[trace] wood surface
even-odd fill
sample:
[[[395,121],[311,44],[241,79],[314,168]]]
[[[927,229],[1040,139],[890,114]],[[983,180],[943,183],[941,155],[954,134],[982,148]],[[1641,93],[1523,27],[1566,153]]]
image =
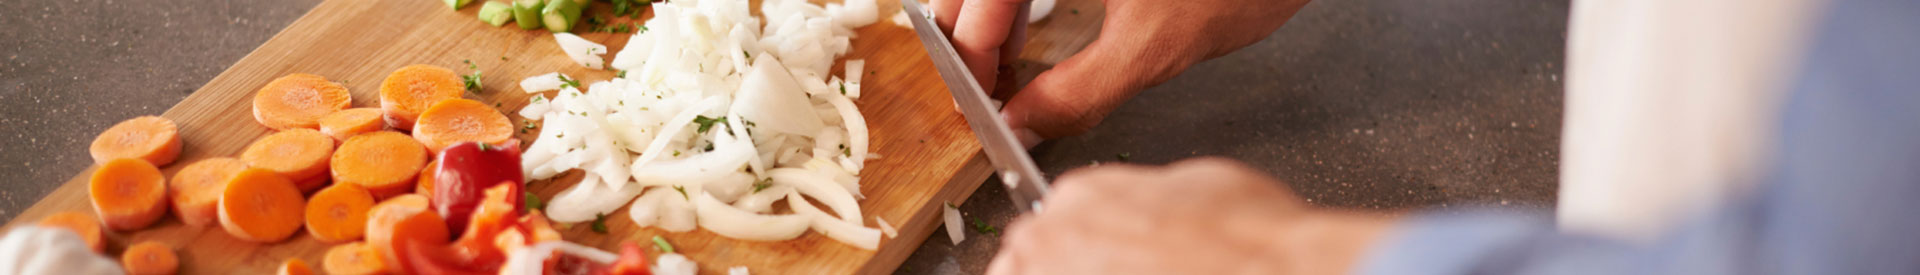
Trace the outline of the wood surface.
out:
[[[633,225],[622,208],[608,215],[609,234],[594,233],[584,224],[561,230],[567,240],[615,251],[621,242],[644,242],[656,235],[664,237],[700,264],[702,273],[720,273],[731,266],[747,266],[756,274],[874,274],[891,272],[936,229],[943,203],[961,204],[991,173],[977,141],[968,130],[912,30],[887,21],[901,4],[882,0],[880,22],[859,30],[848,59],[867,59],[864,97],[857,101],[873,132],[872,151],[884,157],[870,161],[862,177],[863,208],[869,227],[875,215],[900,227],[900,237],[883,240],[878,251],[859,250],[812,232],[790,241],[758,242],[724,239],[703,230],[675,234]],[[457,11],[449,11],[440,0],[330,0],[319,5],[164,114],[179,124],[186,147],[178,162],[161,168],[168,175],[199,159],[237,155],[248,143],[271,132],[252,119],[250,100],[255,91],[270,80],[291,73],[312,73],[341,83],[353,92],[353,107],[377,107],[378,84],[392,71],[409,64],[433,64],[468,73],[462,60],[470,60],[484,72],[484,91],[467,97],[493,103],[519,125],[523,121],[516,113],[531,95],[520,90],[516,82],[525,77],[558,71],[588,83],[612,78],[615,72],[585,68],[568,61],[547,31],[488,26],[474,18],[479,2]],[[170,216],[144,230],[110,233],[108,255],[117,255],[129,244],[151,240],[174,246],[180,253],[182,274],[266,274],[290,257],[317,264],[330,243],[316,241],[303,231],[289,240],[266,245],[238,240],[218,228],[186,226]],[[1022,62],[1044,66],[1063,59],[1091,41],[1099,22],[1099,2],[1063,0],[1048,20],[1035,25]],[[86,179],[94,170],[91,166],[6,224],[7,228],[34,222],[60,210],[92,213],[86,193]],[[546,199],[580,179],[577,170],[553,180],[530,182],[530,189]],[[617,54],[629,34],[590,33],[581,36],[608,45]],[[609,13],[606,3],[596,3],[590,14]],[[517,135],[530,142],[538,131]]]

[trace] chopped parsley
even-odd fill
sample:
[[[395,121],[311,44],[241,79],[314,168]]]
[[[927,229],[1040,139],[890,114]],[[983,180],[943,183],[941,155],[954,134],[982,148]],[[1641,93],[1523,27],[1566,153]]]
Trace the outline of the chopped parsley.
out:
[[[546,101],[546,99],[542,96],[536,96],[531,99],[531,102],[536,103],[541,103]]]
[[[839,91],[843,96],[848,94],[847,93],[846,89],[846,85],[844,82],[839,84]]]
[[[619,78],[626,78],[627,72],[629,71],[625,70],[620,70],[616,73],[616,77]]]
[[[752,193],[757,193],[771,186],[771,178],[767,179],[757,180],[752,186]]]
[[[992,235],[997,235],[997,228],[991,225],[976,217],[972,221],[973,229],[977,232],[981,234]]]
[[[565,83],[559,88],[573,87],[578,88],[583,86],[577,81],[569,78],[564,75],[557,75],[560,80]]]
[[[1131,156],[1130,153],[1120,153],[1116,155],[1116,158],[1120,161],[1124,162],[1129,161]]]
[[[675,253],[675,248],[662,237],[657,235],[652,238],[655,248],[666,253]]]
[[[744,50],[742,52],[745,57],[750,59],[751,58],[751,54]]]
[[[545,206],[544,202],[541,201],[539,197],[530,191],[524,192],[524,197],[523,201],[524,205],[524,209],[529,210],[542,210]]]
[[[476,65],[469,60],[463,60],[463,63],[467,64],[472,72],[470,75],[462,75],[464,85],[466,90],[475,94],[479,94],[482,89],[482,71],[479,70]]]
[[[673,153],[673,156],[677,156],[676,157],[681,155],[681,152],[679,150],[675,150]]]
[[[702,115],[697,117],[692,121],[700,125],[696,130],[700,133],[706,133],[716,124],[724,125],[727,121],[727,117],[711,118]]]
[[[604,234],[609,232],[609,231],[605,222],[605,217],[606,217],[604,213],[597,213],[595,218],[591,224],[591,230],[595,232]]]
[[[690,200],[690,197],[684,187],[679,185],[674,185],[673,189],[680,193],[683,197],[684,198]]]
[[[841,145],[840,148],[843,152],[843,154],[847,157],[851,157],[851,153],[850,148],[846,147],[845,145]]]

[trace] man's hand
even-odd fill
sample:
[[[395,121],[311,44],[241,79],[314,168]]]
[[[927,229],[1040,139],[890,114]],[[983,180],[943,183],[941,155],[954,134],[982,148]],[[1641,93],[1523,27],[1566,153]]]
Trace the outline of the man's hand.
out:
[[[1166,81],[1198,62],[1224,55],[1263,39],[1287,21],[1308,0],[1201,0],[1179,1],[1137,0],[1105,0],[1105,17],[1098,38],[1080,52],[1045,72],[1016,94],[996,94],[1001,98],[1011,97],[1002,112],[1008,122],[1029,144],[1038,142],[1037,138],[1054,138],[1080,134],[1098,124],[1108,113],[1143,89]],[[1025,0],[934,0],[932,4],[939,24],[950,32],[957,51],[985,88],[993,89],[998,81],[1010,81],[1005,65],[1013,61],[1024,42]]]
[[[1368,245],[1390,226],[1388,218],[1318,209],[1305,204],[1273,179],[1231,160],[1204,158],[1158,167],[1111,164],[1069,172],[1058,179],[1043,211],[1025,216],[1011,224],[988,274],[1001,275],[1024,274],[1346,274]]]

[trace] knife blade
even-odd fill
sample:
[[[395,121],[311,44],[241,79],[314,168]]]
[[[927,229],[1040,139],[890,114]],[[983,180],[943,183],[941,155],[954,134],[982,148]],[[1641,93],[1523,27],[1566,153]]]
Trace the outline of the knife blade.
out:
[[[919,38],[970,127],[981,143],[984,151],[1008,190],[1015,207],[1023,212],[1042,210],[1040,201],[1048,191],[1048,182],[1021,143],[990,102],[988,95],[967,68],[944,33],[940,30],[917,0],[902,0],[903,8],[907,14]]]

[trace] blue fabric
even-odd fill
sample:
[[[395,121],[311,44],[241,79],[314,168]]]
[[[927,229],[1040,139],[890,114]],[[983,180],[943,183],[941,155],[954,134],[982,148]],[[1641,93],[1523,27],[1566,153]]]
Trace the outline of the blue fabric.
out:
[[[1691,220],[1650,246],[1635,247],[1557,233],[1546,218],[1491,211],[1419,215],[1404,222],[1399,231],[1378,246],[1359,269],[1361,274],[1920,274],[1920,0],[1841,0],[1831,3],[1819,24],[1782,114],[1777,162],[1756,196],[1722,207],[1720,211]]]

